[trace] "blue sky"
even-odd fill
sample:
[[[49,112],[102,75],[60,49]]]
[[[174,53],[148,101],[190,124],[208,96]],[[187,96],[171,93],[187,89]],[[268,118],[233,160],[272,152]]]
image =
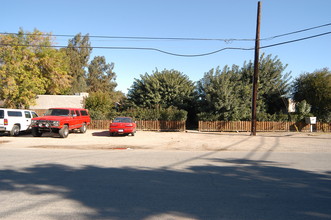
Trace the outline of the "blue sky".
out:
[[[255,39],[257,8],[257,0],[123,0],[119,1],[111,0],[59,0],[55,1],[35,0],[1,0],[0,32],[15,33],[22,27],[26,31],[31,31],[35,28],[43,32],[50,32],[56,35],[74,35],[78,33],[103,36],[152,37],[237,39]],[[206,72],[213,68],[235,65],[243,66],[244,61],[254,60],[254,50],[247,51],[237,50],[226,50],[212,55],[199,57],[181,57],[168,55],[154,51],[138,50],[116,50],[94,49],[91,58],[95,56],[105,56],[107,61],[115,64],[114,71],[117,75],[117,89],[126,92],[135,79],[146,73],[151,74],[153,70],[174,69],[186,74],[192,81],[200,80]],[[262,4],[261,27],[261,38],[266,38],[286,33],[321,25],[331,23],[331,0],[264,0]],[[310,72],[326,67],[331,68],[331,33],[320,37],[284,45],[262,49],[260,53],[271,54],[278,57],[283,64],[289,64],[285,72],[291,72],[293,79],[305,72]],[[160,40],[106,39],[91,38],[91,46],[124,47],[142,47],[154,48],[178,54],[199,54],[206,53],[227,47],[233,47],[250,48],[254,47],[254,41],[194,41]],[[261,46],[269,45],[319,34],[331,31],[331,25],[325,27],[272,40],[261,41]],[[56,37],[56,45],[67,45],[68,37]]]

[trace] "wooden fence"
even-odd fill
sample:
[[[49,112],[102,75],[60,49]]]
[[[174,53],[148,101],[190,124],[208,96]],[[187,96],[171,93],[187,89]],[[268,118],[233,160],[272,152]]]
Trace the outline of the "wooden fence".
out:
[[[199,121],[199,131],[243,131],[247,132],[251,131],[251,121]],[[310,126],[304,122],[279,122],[261,121],[263,122],[258,121],[256,130],[260,132],[275,131],[301,131],[305,132],[310,131]],[[322,132],[331,132],[331,123],[325,123],[317,122],[313,127],[313,131]]]
[[[199,121],[199,126],[198,130],[208,132],[229,132],[233,131],[246,132],[251,132],[251,121]],[[278,122],[262,121],[264,122],[257,121],[257,131],[262,132],[266,132],[281,131],[286,132],[290,131],[309,132],[310,130],[310,125],[308,125],[304,122]],[[137,130],[148,131],[186,131],[186,121],[137,121]],[[111,120],[92,120],[90,126],[89,124],[89,129],[103,129],[108,130]],[[317,122],[316,125],[313,125],[313,131],[322,132],[331,132],[331,123],[325,123]]]
[[[184,121],[136,121],[137,126],[137,130],[150,131],[185,131],[186,129],[186,122]],[[108,130],[109,126],[112,121],[110,120],[92,120],[90,126],[89,124],[89,129],[104,129]]]

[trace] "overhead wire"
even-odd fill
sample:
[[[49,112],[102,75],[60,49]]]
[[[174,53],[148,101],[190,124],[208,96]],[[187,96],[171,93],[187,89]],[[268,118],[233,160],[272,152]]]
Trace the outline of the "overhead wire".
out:
[[[331,32],[324,32],[326,33],[322,33],[320,34],[314,35],[307,37],[297,39],[283,42],[278,43],[264,46],[259,47],[259,49],[261,49],[277,46],[285,44],[293,43],[296,42],[309,39],[318,37],[326,35],[331,34]]]
[[[92,38],[117,39],[143,40],[171,40],[192,41],[222,41],[226,42],[239,41],[255,41],[255,39],[235,38],[205,38],[183,37],[159,37],[137,36],[115,36],[95,35],[90,35],[87,37]],[[273,39],[281,37],[299,33],[307,31],[324,27],[329,26],[331,25],[331,23],[327,23],[327,24],[320,25],[291,32],[270,37],[262,38],[259,40],[262,41],[273,40]],[[31,36],[35,35],[44,36],[65,37],[71,37],[69,38],[75,37],[75,35],[59,34],[50,34],[44,33],[40,34],[28,33],[23,33],[23,35]],[[20,35],[17,33],[12,33],[0,32],[0,34],[9,35],[11,34],[16,35]]]
[[[92,46],[88,47],[74,47],[76,48],[80,48],[103,49],[107,49],[130,50],[144,50],[155,51],[169,55],[183,57],[199,57],[206,56],[218,53],[222,51],[229,50],[254,50],[254,47],[249,48],[237,47],[227,47],[221,48],[217,50],[205,53],[195,54],[183,54],[175,53],[151,47],[125,47],[103,46]],[[264,46],[260,46],[259,49],[269,48],[281,45],[292,43],[309,39],[331,34],[331,32],[325,32],[320,34],[319,34],[288,41],[273,44]],[[0,46],[11,46],[34,47],[39,47],[60,48],[70,48],[70,46],[45,45],[36,45],[14,44],[0,44]],[[302,32],[331,25],[331,23],[321,25],[292,32],[280,35],[273,36],[272,39],[279,37]],[[203,40],[203,38],[159,38],[147,37],[149,38],[144,37],[124,37],[129,39],[155,39],[187,39],[185,40],[192,39],[196,39]],[[72,36],[70,35],[52,35],[55,36]],[[35,34],[24,34],[27,35],[37,35]],[[114,37],[108,36],[110,38],[116,38]],[[213,39],[208,39],[211,40]],[[229,40],[231,39],[226,39]],[[238,40],[240,39],[235,39]]]
[[[316,29],[324,27],[329,26],[331,25],[331,23],[329,23],[321,25],[308,28],[300,30],[287,33],[274,36],[273,37],[263,38],[260,40],[273,40],[273,39],[281,37],[290,35],[299,33],[307,31]]]

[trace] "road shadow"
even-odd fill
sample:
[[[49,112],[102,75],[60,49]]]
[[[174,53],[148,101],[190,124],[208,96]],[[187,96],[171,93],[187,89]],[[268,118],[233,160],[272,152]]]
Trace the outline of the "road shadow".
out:
[[[93,212],[82,212],[76,215],[76,219],[118,219],[131,220],[154,219],[167,213],[189,219],[228,219],[262,220],[287,219],[331,219],[331,172],[320,174],[294,169],[281,167],[274,163],[263,161],[242,159],[237,160],[213,158],[206,160],[215,165],[194,166],[185,171],[162,169],[151,170],[132,168],[112,168],[92,166],[87,166],[78,168],[56,164],[38,165],[21,170],[7,169],[0,170],[0,194],[14,192],[21,192],[33,195],[42,195],[53,194],[65,199],[76,201]],[[26,207],[18,202],[13,209],[0,209],[0,218],[5,216],[14,218],[17,213],[25,212]],[[29,209],[40,208],[36,201],[32,199]],[[62,220],[67,216],[61,216]],[[36,202],[35,207],[32,201]]]
[[[101,131],[99,132],[94,132],[93,131],[92,136],[99,137],[125,137],[130,136],[130,137],[133,135],[125,134],[118,134],[110,135],[109,131]]]
[[[103,137],[108,136],[109,138],[110,134],[109,131],[99,131],[97,132],[92,132],[92,136],[101,137]]]

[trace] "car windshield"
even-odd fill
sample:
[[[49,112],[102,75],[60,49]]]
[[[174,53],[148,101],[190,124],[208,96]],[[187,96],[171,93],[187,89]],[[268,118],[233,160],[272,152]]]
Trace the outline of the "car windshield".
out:
[[[44,114],[47,116],[68,116],[69,114],[69,110],[67,109],[50,109]]]
[[[132,123],[132,119],[130,118],[115,118],[113,122],[118,123]]]

